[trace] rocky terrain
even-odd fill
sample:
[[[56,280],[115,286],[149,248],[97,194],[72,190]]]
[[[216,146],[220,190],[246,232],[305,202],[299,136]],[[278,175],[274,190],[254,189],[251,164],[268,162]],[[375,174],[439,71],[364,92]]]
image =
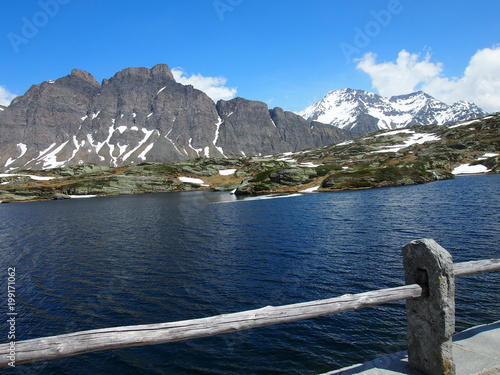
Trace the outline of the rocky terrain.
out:
[[[111,167],[147,162],[168,163],[201,157],[212,158],[230,158],[292,151],[329,144],[352,138],[349,131],[316,122],[312,123],[293,113],[276,108],[270,110],[265,103],[238,98],[214,103],[204,92],[176,82],[167,65],[157,65],[152,68],[127,68],[100,83],[88,72],[75,69],[68,76],[34,85],[23,95],[15,98],[8,107],[0,108],[0,172],[13,171],[21,169],[44,169],[90,163]]]
[[[299,151],[255,157],[237,157],[198,158],[168,164],[147,162],[116,167],[93,164],[85,164],[53,168],[41,171],[31,170],[20,170],[13,173],[0,175],[0,199],[4,202],[106,195],[133,194],[195,190],[202,189],[230,191],[238,195],[323,191],[336,191],[417,184],[451,178],[460,173],[498,173],[500,169],[500,113],[446,127],[433,125],[429,126],[414,125],[408,128],[375,132],[349,141]],[[278,118],[283,113],[274,113]]]
[[[318,121],[351,131],[356,134],[360,135],[379,130],[400,128],[417,124],[428,125],[432,124],[441,125],[448,125],[461,121],[483,116],[487,113],[473,103],[461,101],[448,105],[421,91],[403,95],[393,96],[388,98],[362,90],[343,89],[329,92],[323,99],[298,113],[309,121]]]

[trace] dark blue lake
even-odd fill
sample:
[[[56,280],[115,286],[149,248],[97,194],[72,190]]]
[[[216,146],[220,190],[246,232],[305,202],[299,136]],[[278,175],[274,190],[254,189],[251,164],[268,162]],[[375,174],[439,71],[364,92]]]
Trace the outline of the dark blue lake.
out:
[[[6,292],[8,266],[16,268],[17,339],[21,340],[105,327],[156,323],[197,318],[275,305],[307,301],[403,285],[401,247],[413,239],[433,238],[450,252],[456,262],[500,257],[500,175],[462,177],[424,185],[337,193],[311,194],[279,199],[238,200],[226,193],[191,192],[0,205],[0,280]],[[98,352],[0,370],[0,374],[316,374],[405,349],[405,316],[404,301],[338,315],[185,342]],[[500,273],[457,278],[457,330],[500,319]],[[0,309],[5,321],[0,332],[1,342],[7,342],[7,302],[5,297]]]

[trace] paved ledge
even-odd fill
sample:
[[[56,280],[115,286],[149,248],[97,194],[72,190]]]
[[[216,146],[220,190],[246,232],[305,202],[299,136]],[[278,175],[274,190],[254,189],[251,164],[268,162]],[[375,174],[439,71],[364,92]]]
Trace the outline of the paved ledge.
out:
[[[453,356],[456,367],[456,375],[500,375],[500,321],[485,325],[477,326],[456,334],[453,337]],[[407,352],[400,352],[385,356],[363,364],[358,364],[338,370],[327,373],[323,375],[352,375],[356,374],[373,375],[407,374],[412,375],[421,374],[409,368],[407,362]]]

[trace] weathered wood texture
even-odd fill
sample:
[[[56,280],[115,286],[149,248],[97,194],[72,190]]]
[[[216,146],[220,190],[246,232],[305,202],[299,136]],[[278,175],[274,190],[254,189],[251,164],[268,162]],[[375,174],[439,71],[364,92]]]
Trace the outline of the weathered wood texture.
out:
[[[346,295],[335,298],[275,307],[269,306],[259,309],[192,320],[157,324],[119,327],[77,332],[68,334],[16,342],[16,364],[66,357],[91,352],[110,349],[166,343],[187,340],[277,324],[290,322],[361,309],[386,303],[408,299],[421,298],[424,292],[421,286],[414,284],[400,287],[369,292],[353,295]],[[462,264],[455,264],[454,268],[457,276],[461,276],[481,272],[499,271],[500,259],[486,261],[470,262],[474,265]],[[0,344],[0,368],[8,365],[9,344]]]
[[[269,306],[259,309],[192,320],[157,324],[119,327],[86,331],[16,342],[16,365],[24,363],[70,356],[90,352],[109,349],[174,342],[234,332],[259,327],[291,322],[360,309],[368,307],[411,298],[419,298],[422,294],[422,288],[416,284],[386,289],[322,300],[281,306],[277,307]],[[9,349],[8,344],[1,344],[0,349],[0,367],[7,365],[8,361],[5,354]]]
[[[492,259],[488,260],[473,261],[454,264],[454,273],[455,277],[459,277],[464,276],[481,273],[488,272],[496,272],[500,271],[500,259]]]

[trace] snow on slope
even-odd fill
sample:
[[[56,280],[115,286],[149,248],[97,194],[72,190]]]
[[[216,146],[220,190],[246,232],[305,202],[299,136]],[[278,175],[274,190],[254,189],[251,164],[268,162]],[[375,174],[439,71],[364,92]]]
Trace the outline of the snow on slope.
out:
[[[422,92],[417,92],[406,95],[395,96],[388,98],[362,90],[343,89],[329,92],[322,100],[297,113],[309,121],[317,121],[333,125],[337,127],[352,130],[359,133],[364,133],[377,130],[398,128],[416,124],[435,124],[442,125],[485,115],[486,113],[472,103],[464,102],[457,102],[450,106]]]
[[[335,121],[338,127],[342,128],[355,121],[357,114],[358,103],[355,102],[347,89],[334,91],[328,93],[323,99],[300,112],[298,114],[310,121],[317,121],[330,124]]]
[[[454,175],[475,174],[486,173],[492,171],[485,166],[486,165],[478,164],[472,165],[468,163],[466,164],[462,164],[454,169],[452,172]],[[485,154],[477,159],[478,161],[488,159],[488,158],[498,156],[498,154],[496,153],[485,153]]]
[[[403,144],[393,145],[387,147],[373,152],[376,153],[397,152],[404,148],[411,146],[415,144],[422,144],[428,142],[440,140],[440,138],[434,134],[428,133],[416,133],[410,130],[410,131],[406,132],[409,136]],[[390,133],[396,133],[397,131],[392,132],[376,135],[381,136],[387,135]],[[402,130],[398,132],[403,132]]]
[[[22,174],[18,174],[2,173],[1,175],[0,173],[0,177],[27,177],[33,179],[31,180],[46,181],[51,180],[56,178],[57,177],[38,176],[34,175]]]
[[[201,179],[181,176],[182,177],[178,177],[178,178],[181,182],[195,184],[202,186],[210,186]]]

